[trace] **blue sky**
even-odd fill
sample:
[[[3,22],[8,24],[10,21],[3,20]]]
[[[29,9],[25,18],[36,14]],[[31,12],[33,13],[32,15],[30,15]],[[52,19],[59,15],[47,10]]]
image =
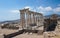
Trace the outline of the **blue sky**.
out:
[[[11,20],[19,19],[20,17],[19,10],[23,8],[30,8],[30,10],[36,11],[41,13],[45,15],[47,15],[55,13],[60,14],[60,0],[0,0],[0,21]]]

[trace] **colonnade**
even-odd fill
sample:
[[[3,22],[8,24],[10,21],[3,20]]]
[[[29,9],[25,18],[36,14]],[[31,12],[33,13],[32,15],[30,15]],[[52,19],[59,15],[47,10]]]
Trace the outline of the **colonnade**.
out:
[[[43,15],[40,13],[35,12],[31,11],[28,9],[23,9],[21,10],[20,11],[20,17],[22,29],[23,28],[27,27],[31,24],[36,24],[38,26],[43,25]]]

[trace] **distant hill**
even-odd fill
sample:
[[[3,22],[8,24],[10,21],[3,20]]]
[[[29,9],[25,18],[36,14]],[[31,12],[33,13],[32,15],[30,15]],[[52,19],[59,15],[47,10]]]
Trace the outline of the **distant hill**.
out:
[[[53,14],[49,15],[44,16],[46,17],[51,17]],[[60,17],[60,14],[55,14],[59,17]]]
[[[19,23],[20,21],[20,19],[16,19],[18,20],[14,20],[6,21],[0,22],[0,24],[7,23]]]

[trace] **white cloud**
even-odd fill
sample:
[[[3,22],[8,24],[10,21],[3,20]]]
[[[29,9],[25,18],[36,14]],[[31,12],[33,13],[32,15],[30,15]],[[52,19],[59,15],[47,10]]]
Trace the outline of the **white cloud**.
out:
[[[26,8],[24,9],[30,8],[32,7],[27,6],[23,8]]]
[[[37,11],[43,14],[44,14],[48,13],[53,10],[52,7],[48,6],[48,7],[39,6],[37,10],[39,10]]]
[[[45,7],[40,6],[39,8],[38,6],[38,10],[39,12],[44,14],[49,12],[52,11],[54,13],[59,13],[60,11],[60,7],[52,8],[51,6]]]
[[[29,10],[37,12],[35,11],[37,11],[37,7],[26,6],[22,9],[28,9],[29,7]]]
[[[41,6],[37,8],[42,11],[51,11],[52,9],[53,8],[49,6],[47,7],[43,7]]]
[[[32,10],[33,8],[29,6],[25,6],[24,9],[28,9],[29,7],[29,10]]]
[[[45,14],[45,12],[40,11],[39,13]]]
[[[34,8],[36,7],[26,6],[22,9],[26,8],[25,9],[29,8],[29,10],[38,12],[44,14],[51,12],[50,11],[58,13],[56,12],[60,12],[60,7],[54,8],[50,7],[52,6],[45,7],[41,6]],[[19,10],[12,10],[9,12],[16,13],[20,13]]]
[[[10,10],[11,13],[19,13],[19,10]]]
[[[53,9],[53,12],[57,12],[55,13],[60,12],[60,7],[56,7],[58,8]]]
[[[44,7],[41,6],[37,8],[40,10],[44,10]]]
[[[45,10],[47,11],[51,11],[52,9],[52,7],[46,7]]]
[[[60,6],[60,4],[57,5]]]

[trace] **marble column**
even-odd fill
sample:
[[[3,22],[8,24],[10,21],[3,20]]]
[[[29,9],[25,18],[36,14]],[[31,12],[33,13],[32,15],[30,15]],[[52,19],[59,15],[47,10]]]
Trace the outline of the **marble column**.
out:
[[[25,22],[25,13],[22,11],[20,11],[20,16],[22,28],[24,28]]]
[[[27,27],[28,21],[27,22],[28,15],[29,14],[25,13],[25,29]]]
[[[38,14],[37,16],[37,27],[38,25]]]
[[[35,13],[33,13],[33,21],[35,24]]]
[[[29,15],[27,15],[28,17],[27,22],[28,20],[28,26],[31,22],[31,13],[30,12],[26,13]]]
[[[36,14],[34,15],[35,19],[35,24],[36,22]]]

